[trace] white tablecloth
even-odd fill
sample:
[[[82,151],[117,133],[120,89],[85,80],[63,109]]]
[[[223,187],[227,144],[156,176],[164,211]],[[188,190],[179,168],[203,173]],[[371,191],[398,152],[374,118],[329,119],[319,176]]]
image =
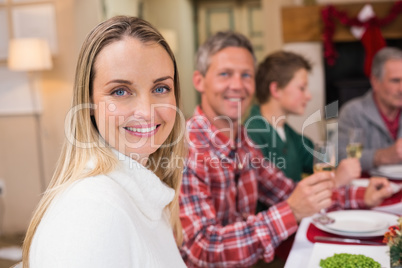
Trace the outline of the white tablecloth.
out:
[[[308,263],[313,250],[314,243],[309,241],[306,236],[307,230],[311,221],[311,217],[303,219],[300,224],[297,232],[295,238],[294,242],[286,262],[285,268],[305,268]]]

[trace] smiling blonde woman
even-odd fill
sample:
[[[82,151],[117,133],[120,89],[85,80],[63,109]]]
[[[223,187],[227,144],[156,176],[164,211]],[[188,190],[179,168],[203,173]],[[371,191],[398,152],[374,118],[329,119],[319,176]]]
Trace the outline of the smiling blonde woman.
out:
[[[161,34],[146,21],[132,17],[118,16],[99,24],[87,37],[80,52],[76,72],[72,108],[66,121],[66,140],[54,176],[31,221],[23,246],[23,267],[185,267],[176,245],[181,245],[181,226],[178,217],[178,192],[180,187],[183,165],[184,148],[183,141],[184,122],[178,113],[180,94],[179,79],[174,55]],[[171,163],[162,169],[159,163]]]

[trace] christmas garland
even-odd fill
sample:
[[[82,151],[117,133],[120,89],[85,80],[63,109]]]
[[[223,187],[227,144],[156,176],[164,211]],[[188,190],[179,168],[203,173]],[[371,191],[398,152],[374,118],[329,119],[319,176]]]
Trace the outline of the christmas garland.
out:
[[[397,16],[402,12],[402,1],[397,1],[390,9],[389,14],[385,17],[380,19],[376,17],[374,17],[364,22],[359,21],[357,17],[351,18],[345,12],[337,10],[333,5],[325,6],[321,11],[322,18],[324,24],[323,35],[324,57],[329,65],[333,65],[337,56],[333,42],[333,36],[335,32],[335,19],[337,19],[342,25],[351,27],[353,26],[364,27],[375,26],[382,27],[387,25],[394,21]]]

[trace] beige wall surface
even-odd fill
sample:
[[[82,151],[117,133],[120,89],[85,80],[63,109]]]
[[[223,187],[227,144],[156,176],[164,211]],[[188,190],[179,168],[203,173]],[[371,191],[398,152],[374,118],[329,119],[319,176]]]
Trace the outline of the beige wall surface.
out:
[[[38,175],[39,173],[39,165],[37,157],[36,137],[34,132],[28,130],[34,129],[35,123],[32,116],[16,116],[14,117],[1,117],[0,120],[0,167],[0,178],[4,180],[4,189],[2,199],[3,204],[0,207],[1,232],[6,233],[23,231],[26,227],[32,212],[40,198],[41,186]]]

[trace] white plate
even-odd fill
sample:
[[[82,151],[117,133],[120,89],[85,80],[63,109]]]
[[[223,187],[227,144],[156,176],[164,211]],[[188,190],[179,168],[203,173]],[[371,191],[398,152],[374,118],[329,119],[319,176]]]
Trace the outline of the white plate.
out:
[[[364,213],[342,213],[337,215],[335,218],[335,222],[331,224],[326,225],[326,227],[337,231],[346,232],[361,233],[372,232],[389,228],[387,221],[380,218],[372,218],[370,214]]]
[[[402,165],[382,165],[384,166],[379,166],[378,168],[371,171],[371,175],[384,176],[393,179],[402,179]]]
[[[352,180],[351,183],[352,185],[360,187],[367,187],[369,184],[370,179],[354,179],[356,180]],[[394,194],[400,191],[402,187],[402,183],[401,185],[399,185],[393,182],[390,182],[390,184],[392,191]]]
[[[320,260],[325,258],[330,257],[337,253],[361,254],[371,258],[381,264],[381,267],[390,268],[390,260],[388,252],[388,246],[377,246],[355,245],[341,245],[333,244],[315,243],[312,254],[309,261],[308,268],[319,268]]]
[[[377,169],[381,172],[385,173],[396,174],[394,173],[402,174],[402,165],[382,165],[384,166],[379,166]]]
[[[342,236],[355,237],[368,237],[383,236],[387,230],[389,226],[397,224],[398,217],[395,215],[381,212],[377,211],[367,210],[345,210],[339,211],[329,212],[327,215],[335,219],[335,223],[331,224],[332,228],[328,225],[323,225],[316,223],[313,224],[319,229],[323,231]]]

